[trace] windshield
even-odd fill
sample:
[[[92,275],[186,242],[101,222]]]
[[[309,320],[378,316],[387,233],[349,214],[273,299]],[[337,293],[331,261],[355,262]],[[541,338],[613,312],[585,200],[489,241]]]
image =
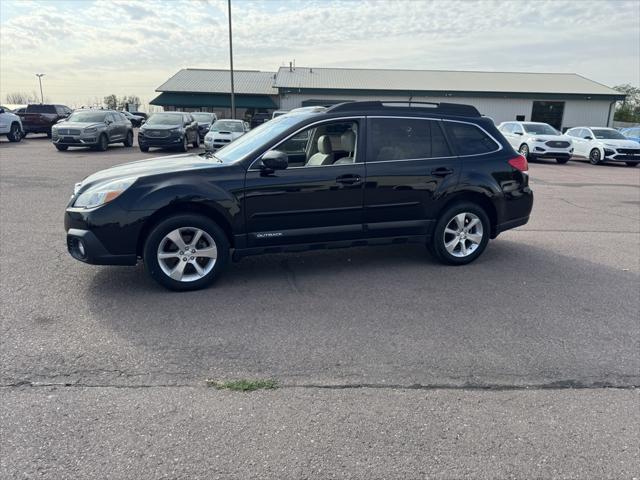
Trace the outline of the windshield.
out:
[[[158,113],[159,114],[154,114],[147,120],[146,125],[178,125],[182,123],[182,114]]]
[[[82,111],[77,112],[73,112],[67,119],[67,121],[74,122],[89,123],[100,122],[104,122],[106,116],[106,112]]]
[[[218,132],[222,131],[239,132],[244,132],[243,122],[239,122],[227,121],[222,120],[220,121],[216,121],[211,128],[211,131]]]
[[[210,113],[199,113],[195,112],[191,114],[195,119],[198,122],[211,122],[212,118],[212,114]]]
[[[550,126],[546,124],[523,124],[525,131],[528,133],[544,135],[557,135],[560,133]]]
[[[303,114],[287,114],[260,125],[216,152],[214,156],[226,163],[231,163],[236,162],[242,159],[247,155],[263,146],[268,142],[284,132],[289,128],[310,115],[311,114],[306,112]]]
[[[626,139],[626,137],[619,132],[615,130],[611,129],[591,129],[597,139]]]

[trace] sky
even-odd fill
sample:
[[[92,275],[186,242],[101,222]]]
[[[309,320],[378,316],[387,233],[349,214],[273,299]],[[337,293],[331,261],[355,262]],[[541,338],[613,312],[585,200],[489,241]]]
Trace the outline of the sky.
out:
[[[542,72],[574,72],[609,86],[627,83],[640,87],[640,0],[559,0],[463,1],[382,0],[232,0],[234,68],[273,71],[293,60],[298,66]],[[156,96],[155,89],[181,68],[229,68],[227,2],[221,0],[0,0],[0,102],[4,102],[9,92],[38,92],[36,73],[43,73],[44,96],[53,102],[76,106],[95,103],[107,95],[138,95],[145,105]]]

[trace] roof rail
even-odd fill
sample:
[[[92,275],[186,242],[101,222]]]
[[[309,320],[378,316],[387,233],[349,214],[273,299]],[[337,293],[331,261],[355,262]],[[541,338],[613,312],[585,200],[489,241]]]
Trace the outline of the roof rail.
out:
[[[434,113],[470,117],[481,117],[479,111],[473,105],[450,103],[396,101],[357,101],[342,103],[329,107],[327,111],[332,113],[336,112],[370,110],[383,110],[389,108],[407,109],[411,108],[424,109]]]

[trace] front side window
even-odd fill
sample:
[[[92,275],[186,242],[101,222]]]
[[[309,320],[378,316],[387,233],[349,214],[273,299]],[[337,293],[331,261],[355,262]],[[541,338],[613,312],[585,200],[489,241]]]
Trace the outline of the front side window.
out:
[[[499,149],[500,145],[495,141],[486,133],[477,126],[472,124],[455,122],[445,120],[444,125],[450,138],[455,142],[459,155],[475,155],[493,152]]]
[[[369,123],[371,131],[367,161],[372,162],[434,158],[452,156],[442,131],[438,121],[419,119],[392,118],[372,118]]]
[[[314,167],[336,165],[352,164],[356,162],[356,149],[359,129],[357,121],[336,121],[314,126],[297,133],[290,137],[274,149],[286,153],[290,167]]]

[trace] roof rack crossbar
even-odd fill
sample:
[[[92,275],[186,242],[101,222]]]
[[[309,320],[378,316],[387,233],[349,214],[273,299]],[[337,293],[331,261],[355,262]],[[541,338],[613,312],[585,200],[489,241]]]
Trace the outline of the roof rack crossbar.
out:
[[[328,108],[328,112],[332,113],[337,112],[360,110],[383,110],[391,108],[398,109],[424,109],[434,113],[449,115],[472,117],[481,117],[480,113],[475,107],[471,105],[441,102],[420,102],[396,100],[390,101],[365,101],[347,102],[334,105]]]

